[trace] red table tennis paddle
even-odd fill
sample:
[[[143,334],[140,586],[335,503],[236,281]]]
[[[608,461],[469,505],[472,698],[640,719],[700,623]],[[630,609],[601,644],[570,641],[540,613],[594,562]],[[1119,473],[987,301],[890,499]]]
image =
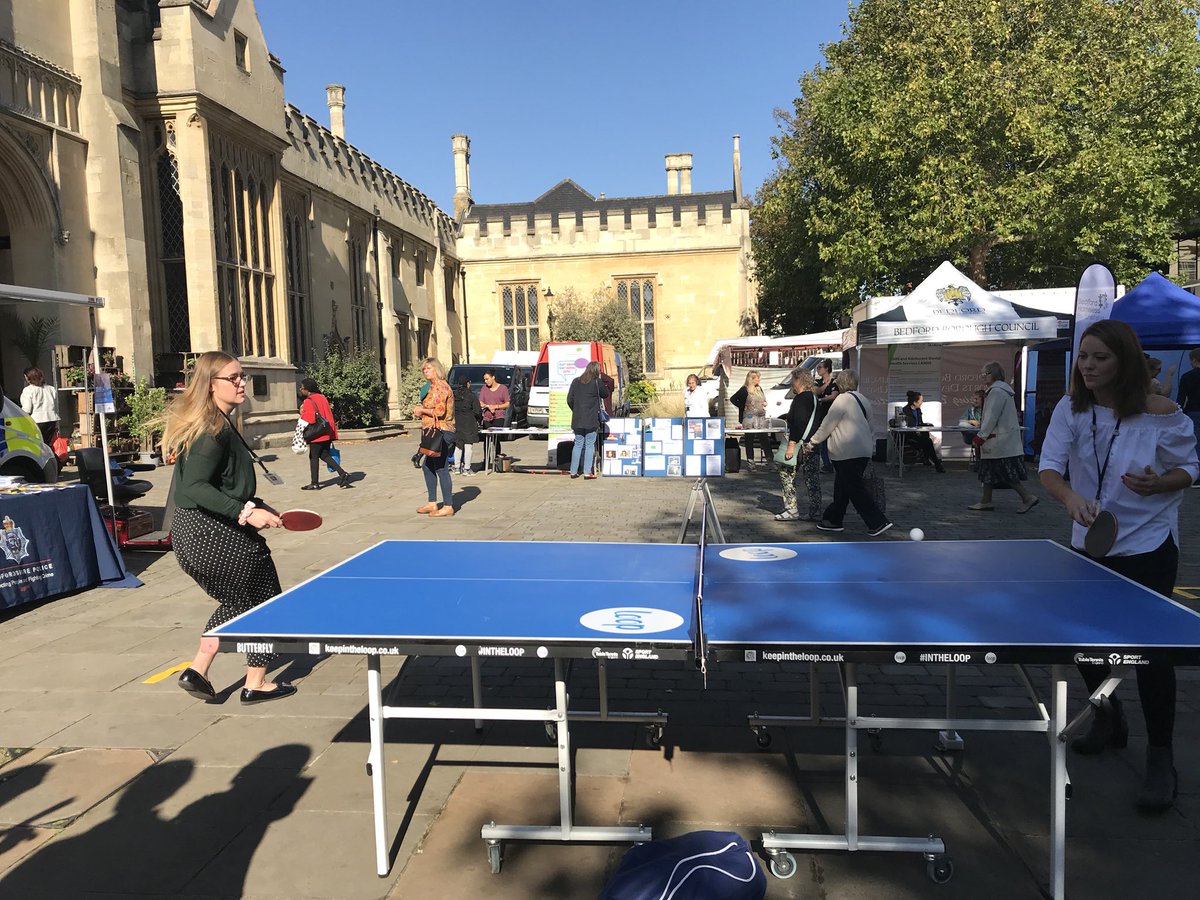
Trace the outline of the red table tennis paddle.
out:
[[[1101,510],[1095,517],[1085,536],[1084,543],[1084,549],[1089,556],[1096,559],[1106,556],[1115,543],[1118,533],[1118,519],[1111,511]]]
[[[281,517],[284,529],[294,531],[308,531],[313,530],[321,526],[323,519],[321,515],[313,511],[300,509],[294,509],[282,512]]]

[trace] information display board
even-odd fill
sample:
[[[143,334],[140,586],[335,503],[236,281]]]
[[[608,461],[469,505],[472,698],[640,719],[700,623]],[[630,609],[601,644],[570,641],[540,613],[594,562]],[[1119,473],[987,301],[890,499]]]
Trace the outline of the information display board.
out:
[[[724,472],[724,421],[718,418],[651,418],[644,420],[642,431],[643,474],[648,477],[685,477],[722,476]]]
[[[643,421],[640,417],[610,419],[606,426],[606,433],[601,449],[601,471],[604,476],[621,477],[637,477],[642,475],[642,433]]]
[[[724,450],[724,420],[719,418],[687,418],[684,424],[684,477],[723,476],[725,459]]]

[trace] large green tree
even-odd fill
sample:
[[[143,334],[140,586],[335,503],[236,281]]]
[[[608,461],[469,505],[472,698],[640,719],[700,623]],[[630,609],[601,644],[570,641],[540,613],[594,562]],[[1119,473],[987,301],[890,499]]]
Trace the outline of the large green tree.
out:
[[[1200,155],[1200,54],[1195,6],[1173,0],[862,0],[851,10],[842,40],[825,47],[825,63],[803,77],[800,95],[775,144],[781,168],[760,192],[754,213],[759,279],[769,293],[787,279],[816,280],[832,311],[843,311],[863,296],[903,290],[948,257],[986,287],[1015,287],[1070,284],[1084,264],[1099,257],[1130,282],[1168,259],[1178,224],[1195,217]]]

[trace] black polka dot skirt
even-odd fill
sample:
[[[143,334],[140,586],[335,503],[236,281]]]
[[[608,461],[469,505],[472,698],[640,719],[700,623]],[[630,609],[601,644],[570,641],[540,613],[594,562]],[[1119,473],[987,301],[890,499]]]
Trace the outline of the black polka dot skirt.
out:
[[[204,631],[210,630],[246,612],[280,593],[281,589],[276,570],[267,542],[254,528],[237,524],[234,520],[202,509],[177,509],[172,525],[172,543],[175,555],[183,571],[219,604],[208,621]],[[252,653],[247,655],[247,666],[266,667],[276,658],[274,654]]]

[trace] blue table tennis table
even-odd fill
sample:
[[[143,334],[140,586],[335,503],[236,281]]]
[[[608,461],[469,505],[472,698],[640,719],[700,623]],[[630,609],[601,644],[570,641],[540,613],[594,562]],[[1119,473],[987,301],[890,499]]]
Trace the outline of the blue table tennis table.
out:
[[[1159,660],[1188,665],[1200,664],[1200,614],[1159,596],[1050,541],[703,544],[699,545],[648,544],[384,541],[208,633],[225,651],[366,655],[377,870],[382,877],[390,868],[384,799],[383,726],[387,718],[536,721],[557,732],[561,821],[556,825],[485,825],[482,831],[493,873],[499,871],[502,841],[644,842],[653,838],[649,827],[582,827],[573,823],[569,699],[563,662],[574,659],[619,660],[650,666],[673,660],[694,662],[698,679],[721,660],[800,667],[831,662],[843,672],[846,822],[843,834],[762,834],[772,873],[787,878],[797,867],[789,849],[920,852],[934,881],[946,881],[954,869],[938,837],[879,837],[858,833],[858,737],[861,730],[914,729],[1029,731],[1047,734],[1051,765],[1051,890],[1057,899],[1065,892],[1066,739],[1088,712],[1067,723],[1067,683],[1079,659],[1111,662],[1115,673],[1092,697],[1108,694],[1132,667]],[[1034,697],[1030,719],[892,718],[859,716],[857,665],[1050,665],[1052,689],[1048,708]],[[473,707],[443,708],[384,706],[380,658],[412,654],[488,658],[542,658],[554,665],[554,708],[483,708],[477,688]]]

